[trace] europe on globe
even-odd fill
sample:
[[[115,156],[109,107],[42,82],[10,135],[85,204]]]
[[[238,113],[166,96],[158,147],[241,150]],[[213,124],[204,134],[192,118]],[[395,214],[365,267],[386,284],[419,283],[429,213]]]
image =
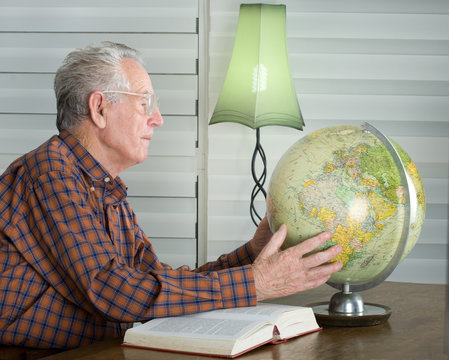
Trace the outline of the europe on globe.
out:
[[[406,241],[401,256],[401,261],[408,255],[417,242],[425,218],[425,198],[423,184],[414,163],[406,152],[397,144],[389,139],[398,153],[407,177],[407,184],[401,183],[400,170],[391,153],[380,139],[360,126],[344,125],[321,129],[302,138],[290,147],[280,159],[271,177],[267,193],[267,215],[271,230],[275,232],[282,223],[287,224],[288,232],[283,247],[289,247],[329,229],[334,235],[322,248],[340,244],[344,250],[333,260],[342,262],[344,266],[340,271],[332,275],[330,282],[338,284],[350,284],[355,285],[370,282],[384,272],[392,260],[401,241],[404,225],[409,223]]]

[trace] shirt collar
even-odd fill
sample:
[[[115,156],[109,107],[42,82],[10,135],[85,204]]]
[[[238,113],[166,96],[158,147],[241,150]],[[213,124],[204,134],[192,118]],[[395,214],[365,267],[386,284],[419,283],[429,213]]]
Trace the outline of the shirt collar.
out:
[[[113,183],[119,187],[122,191],[122,196],[126,195],[127,185],[117,176],[114,180],[112,177],[103,167],[88,151],[79,141],[79,140],[68,131],[62,130],[58,135],[61,139],[71,151],[75,158],[78,166],[94,181]]]
[[[102,166],[87,150],[79,141],[78,139],[69,132],[65,130],[62,130],[59,135],[61,139],[69,148],[75,157],[77,162],[77,165],[85,171],[93,180],[98,181],[104,180],[106,178],[111,176]]]

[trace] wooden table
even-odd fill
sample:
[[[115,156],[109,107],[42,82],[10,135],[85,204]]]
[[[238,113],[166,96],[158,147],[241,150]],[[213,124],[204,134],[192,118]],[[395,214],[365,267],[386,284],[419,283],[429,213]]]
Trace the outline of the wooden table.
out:
[[[411,359],[428,360],[449,359],[444,353],[445,337],[445,313],[446,287],[442,285],[429,285],[405,283],[385,282],[378,286],[361,293],[365,302],[377,303],[388,306],[392,309],[392,315],[385,324],[369,327],[326,327],[322,331],[303,336],[278,345],[266,345],[238,358],[244,360],[264,360],[268,359],[279,360],[319,359],[358,360]],[[120,347],[121,339],[114,339],[53,355],[45,358],[49,360],[91,359],[100,360],[136,360],[140,359],[203,360],[210,357],[186,355]],[[306,305],[314,302],[327,301],[336,290],[326,285],[319,288],[272,301],[285,304]]]

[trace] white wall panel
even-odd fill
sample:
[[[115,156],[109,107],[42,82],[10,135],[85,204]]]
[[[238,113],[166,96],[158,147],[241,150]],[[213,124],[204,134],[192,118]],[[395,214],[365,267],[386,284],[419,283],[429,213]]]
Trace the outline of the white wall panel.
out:
[[[52,73],[59,67],[68,52],[76,48],[82,48],[90,44],[98,44],[105,41],[119,42],[138,49],[141,51],[148,66],[148,70],[151,74],[176,72],[184,74],[196,74],[196,61],[198,50],[198,43],[197,34],[191,33],[170,34],[166,33],[134,34],[111,33],[0,33],[0,46],[3,50],[0,54],[0,62],[4,72],[35,72]]]
[[[430,259],[406,258],[386,280],[389,281],[402,281],[433,284],[445,284],[447,281],[447,259]]]
[[[129,171],[120,176],[125,182],[129,188],[128,195],[149,196],[159,196],[164,195],[176,197],[196,197],[196,185],[195,187],[196,175],[193,173],[170,172],[166,171],[158,173],[138,173]]]
[[[317,0],[311,1],[305,0],[289,1],[288,6],[292,13],[301,12],[328,12],[343,13],[347,12],[354,13],[384,13],[388,12],[395,13],[406,13],[413,14],[417,13],[432,14],[449,13],[449,3],[445,0],[433,0],[430,2],[422,2],[422,0],[381,0],[371,1],[349,0],[341,0],[337,2],[333,0]],[[213,0],[213,10],[217,13],[229,12],[238,13],[238,3],[235,0],[231,7],[229,3],[217,0]],[[268,1],[247,0],[246,3],[268,3]],[[270,3],[279,3],[279,1],[274,1]],[[234,5],[237,3],[237,7]]]
[[[443,219],[427,219],[423,226],[422,233],[420,239],[420,244],[438,244],[447,245],[447,235],[449,232],[448,222]]]
[[[389,95],[368,95],[346,94],[299,94],[301,109],[305,118],[306,123],[315,119],[339,119],[340,121],[349,120],[367,121],[381,119],[419,121],[425,121],[428,119],[440,121],[447,121],[447,112],[449,109],[449,104],[446,96],[403,96],[399,94],[395,96]],[[326,103],[326,107],[321,105]]]
[[[139,0],[129,1],[77,1],[76,2],[51,0],[37,2],[32,0],[21,1],[3,0],[0,15],[0,31],[15,32],[131,32],[139,33],[146,32],[187,32],[196,33],[196,19],[198,15],[197,2],[193,0],[183,1],[143,1]]]

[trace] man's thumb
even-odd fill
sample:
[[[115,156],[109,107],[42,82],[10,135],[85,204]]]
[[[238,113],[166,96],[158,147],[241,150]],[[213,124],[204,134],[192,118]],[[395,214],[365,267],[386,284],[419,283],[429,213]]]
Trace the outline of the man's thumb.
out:
[[[284,241],[287,234],[287,228],[285,224],[282,224],[279,228],[273,235],[263,250],[264,253],[270,254],[274,253],[279,252],[279,250]]]

